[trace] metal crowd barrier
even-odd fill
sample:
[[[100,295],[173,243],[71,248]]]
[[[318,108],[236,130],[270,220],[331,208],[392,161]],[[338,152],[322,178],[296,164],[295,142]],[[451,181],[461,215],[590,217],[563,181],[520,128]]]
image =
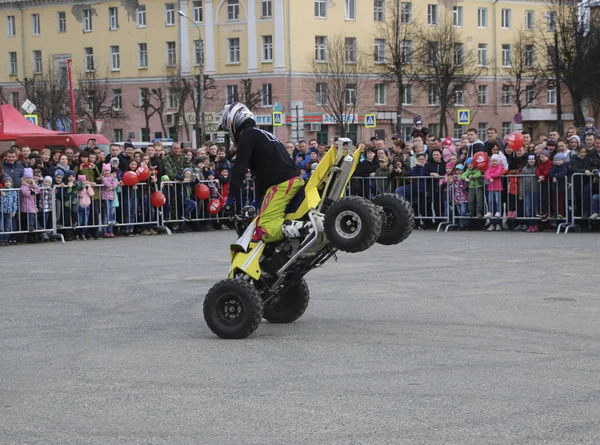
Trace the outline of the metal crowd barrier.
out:
[[[570,197],[571,204],[570,223],[562,225],[565,230],[565,234],[574,229],[581,232],[582,227],[590,222],[597,220],[600,214],[600,174],[596,171],[587,173],[574,173],[571,177]]]

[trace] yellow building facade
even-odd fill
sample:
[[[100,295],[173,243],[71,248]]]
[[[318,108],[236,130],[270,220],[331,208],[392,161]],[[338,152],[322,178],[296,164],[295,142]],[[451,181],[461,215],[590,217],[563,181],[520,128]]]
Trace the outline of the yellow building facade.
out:
[[[42,76],[50,69],[63,73],[68,59],[72,59],[75,79],[89,72],[110,80],[110,89],[128,118],[106,122],[101,131],[110,139],[134,139],[175,136],[173,127],[164,130],[157,115],[152,117],[149,129],[144,132],[144,117],[132,104],[139,103],[140,89],[162,86],[168,94],[167,72],[179,71],[182,76],[198,75],[202,59],[203,69],[216,83],[205,106],[209,123],[227,100],[242,96],[240,80],[250,79],[261,97],[254,110],[260,125],[274,130],[281,139],[317,138],[323,142],[337,133],[330,114],[310,93],[312,59],[319,56],[319,48],[338,35],[356,39],[357,51],[366,53],[374,70],[364,74],[368,82],[352,114],[351,134],[358,139],[367,139],[374,135],[389,138],[394,132],[396,101],[395,87],[377,74],[377,57],[387,59],[387,54],[378,53],[377,40],[397,6],[401,16],[401,26],[424,31],[450,19],[461,36],[466,50],[485,60],[485,65],[474,87],[475,94],[465,100],[463,108],[471,109],[474,126],[484,132],[488,125],[506,133],[513,130],[514,103],[501,96],[506,74],[507,45],[512,45],[518,32],[529,34],[532,42],[551,24],[546,3],[542,1],[428,0],[397,3],[393,0],[194,0],[167,1],[157,0],[86,1],[46,0],[0,1],[0,72],[3,99],[19,106],[26,98],[21,82],[25,77]],[[402,120],[403,132],[409,132],[414,118],[419,117],[438,134],[436,106],[428,100],[426,87],[414,83],[403,107]],[[532,126],[540,122],[553,120],[555,94],[545,91],[522,113]],[[172,125],[177,106],[166,96],[162,122]],[[272,111],[282,111],[286,119],[282,127],[272,128]],[[377,128],[367,129],[364,125],[364,114],[377,115]],[[181,129],[176,136],[183,140],[194,135]],[[454,126],[450,135],[457,135],[465,128]],[[476,97],[482,90],[486,90],[487,98]],[[191,102],[185,111],[193,111]]]

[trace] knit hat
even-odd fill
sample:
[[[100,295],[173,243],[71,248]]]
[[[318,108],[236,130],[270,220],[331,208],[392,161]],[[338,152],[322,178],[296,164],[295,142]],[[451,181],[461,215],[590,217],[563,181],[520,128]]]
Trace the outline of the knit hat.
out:
[[[594,119],[592,117],[588,117],[587,119],[586,117],[585,123],[592,123],[592,124],[594,123]]]
[[[182,173],[184,176],[186,172],[189,171],[191,173],[193,173],[191,168],[184,168],[183,172]]]
[[[110,164],[117,163],[115,164],[119,164],[119,158],[115,157],[114,157],[110,159]]]
[[[449,169],[447,168],[453,169],[455,168],[455,164],[452,162],[450,162],[446,164],[446,168]]]
[[[540,154],[539,152],[539,156],[545,155],[544,156],[548,157],[550,156],[549,151],[545,150],[541,150]]]
[[[82,175],[78,175],[77,178],[78,181],[81,182],[86,182],[87,179],[86,176]]]
[[[23,178],[25,179],[29,178],[33,178],[33,170],[30,168],[25,168],[23,172]]]
[[[464,170],[464,166],[461,164],[457,164],[455,168],[455,169],[460,170]]]
[[[12,178],[8,175],[5,174],[2,178],[2,183],[3,185],[6,181],[10,181],[12,184]]]
[[[47,181],[52,182],[52,180],[53,180],[51,176],[45,176],[43,179],[44,183],[45,182]]]
[[[60,177],[64,177],[64,171],[62,169],[58,168],[57,168],[54,173],[53,176],[55,178]]]
[[[170,180],[168,176],[169,175],[163,175],[161,178],[161,182],[165,181],[169,181]]]
[[[546,142],[546,146],[552,145],[550,146],[556,146],[557,144],[557,142],[556,141],[552,139],[548,139]]]
[[[215,171],[213,170],[209,170],[207,173],[207,175],[211,175],[215,176]]]
[[[574,135],[569,138],[569,141],[573,139],[576,139],[579,145],[581,144],[581,141],[579,136],[575,135]]]
[[[418,126],[422,125],[422,121],[418,120],[417,120],[415,124],[417,126]]]
[[[109,172],[111,171],[111,167],[110,164],[103,164],[102,167],[102,172]]]
[[[452,138],[448,137],[447,137],[443,140],[442,144],[445,146],[451,146],[452,144]]]
[[[470,157],[466,160],[466,164],[469,165],[473,163],[473,159],[474,158]]]
[[[567,154],[565,153],[557,153],[554,158],[554,161],[559,161],[559,160],[564,162],[567,158]]]
[[[500,160],[500,156],[498,154],[494,154],[491,156],[491,160]]]
[[[66,174],[66,177],[73,176],[75,176],[75,172],[72,170],[68,170]]]
[[[534,160],[536,159],[536,155],[534,154],[530,154],[528,157],[528,159],[532,159]]]

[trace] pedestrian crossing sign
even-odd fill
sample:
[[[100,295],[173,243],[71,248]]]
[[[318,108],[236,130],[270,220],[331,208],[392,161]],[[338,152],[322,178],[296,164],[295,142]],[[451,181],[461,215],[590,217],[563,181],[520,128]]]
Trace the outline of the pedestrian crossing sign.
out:
[[[278,127],[276,126],[281,126],[283,125],[283,121],[282,112],[273,112],[272,118],[273,126]]]
[[[32,123],[36,125],[38,125],[38,116],[36,115],[31,114],[28,114],[24,115],[25,118],[26,119]]]
[[[376,115],[374,114],[365,114],[364,119],[365,127],[368,128],[375,128],[376,126]]]
[[[470,125],[471,121],[471,118],[470,109],[459,109],[457,112],[457,120],[459,125]]]

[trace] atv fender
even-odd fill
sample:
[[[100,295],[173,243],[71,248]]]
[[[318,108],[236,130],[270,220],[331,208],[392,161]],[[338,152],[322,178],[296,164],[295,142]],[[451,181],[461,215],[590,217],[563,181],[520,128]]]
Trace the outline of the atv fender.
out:
[[[239,272],[245,273],[253,279],[257,281],[261,278],[261,270],[259,262],[262,256],[265,246],[265,242],[261,241],[259,242],[250,244],[250,250],[246,253],[244,252],[234,253],[232,248],[232,256],[231,269],[229,275],[230,278],[234,278]]]

